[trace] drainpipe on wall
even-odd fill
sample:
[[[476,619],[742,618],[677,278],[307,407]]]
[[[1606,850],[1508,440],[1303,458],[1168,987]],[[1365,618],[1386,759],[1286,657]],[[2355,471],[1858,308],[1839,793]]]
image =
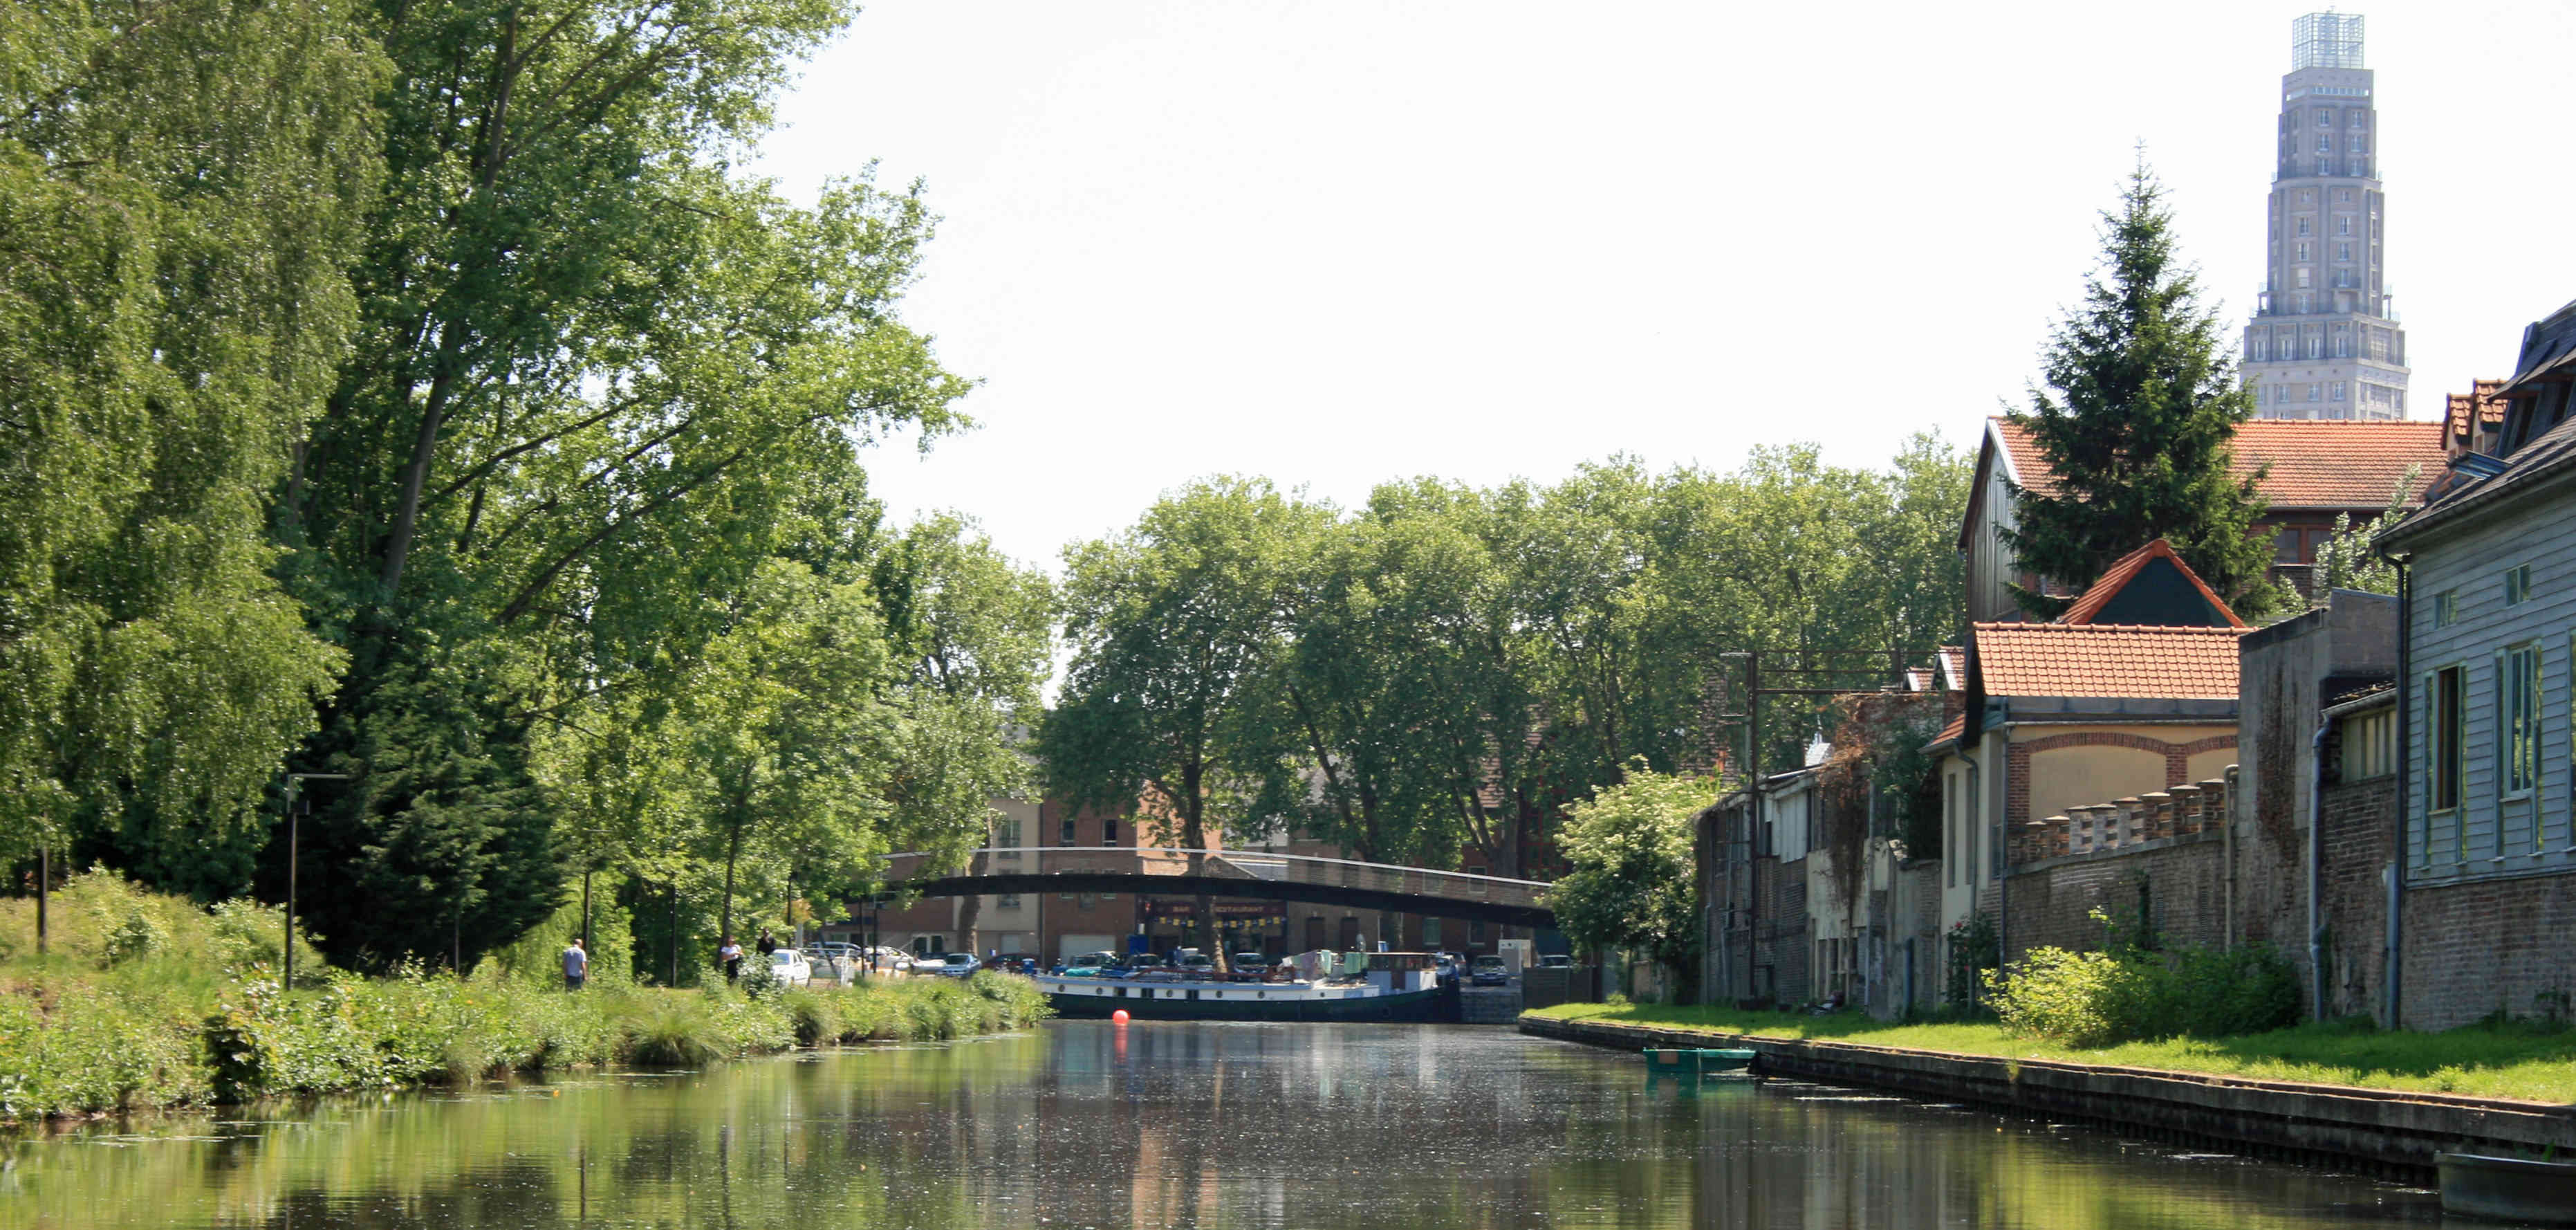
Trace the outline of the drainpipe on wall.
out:
[[[2402,972],[2402,906],[2404,894],[2403,863],[2406,851],[2408,810],[2411,805],[2411,716],[2414,709],[2411,672],[2412,596],[2410,557],[2392,557],[2396,571],[2398,608],[2395,815],[2392,856],[2386,871],[2386,926],[2383,977],[2383,1028],[2400,1028]]]
[[[2326,768],[2323,755],[2327,726],[2327,719],[2320,712],[2311,741],[2312,768],[2309,816],[2308,924],[2312,990],[2312,1020],[2321,1022],[2326,1018],[2327,995],[2325,958],[2326,948],[2325,922],[2321,899],[2324,877],[2324,849],[2322,839],[2322,792],[2326,782]]]

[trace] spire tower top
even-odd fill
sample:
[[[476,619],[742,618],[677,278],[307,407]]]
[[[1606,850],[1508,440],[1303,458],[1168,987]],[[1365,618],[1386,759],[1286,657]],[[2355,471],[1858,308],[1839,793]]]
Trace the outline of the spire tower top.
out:
[[[2364,16],[2357,14],[2341,14],[2328,11],[2303,15],[2293,20],[2293,71],[2315,68],[2364,69]]]

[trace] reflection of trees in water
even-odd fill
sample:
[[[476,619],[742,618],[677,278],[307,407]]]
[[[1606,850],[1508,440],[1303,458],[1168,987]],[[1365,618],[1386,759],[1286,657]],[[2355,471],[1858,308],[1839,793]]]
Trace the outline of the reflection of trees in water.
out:
[[[319,1187],[298,1187],[277,1198],[259,1223],[273,1230],[455,1230],[460,1227],[573,1225],[574,1211],[565,1207],[550,1164],[533,1159],[491,1167],[398,1191],[382,1189],[338,1193]]]
[[[0,1226],[435,1227],[693,1226],[748,1230],[881,1225],[957,1230],[1006,1225],[1403,1228],[1828,1226],[1894,1230],[1965,1224],[2064,1227],[2223,1225],[2239,1230],[2336,1224],[2334,1203],[2376,1200],[2384,1191],[2354,1180],[2265,1166],[2181,1164],[2099,1135],[1899,1102],[1799,1101],[1841,1093],[1821,1087],[1648,1088],[1634,1060],[1483,1029],[1131,1025],[1122,1052],[1112,1025],[1067,1021],[1037,1037],[734,1067],[667,1079],[590,1078],[560,1092],[324,1104],[305,1121],[245,1130],[244,1139],[113,1148],[19,1143],[0,1189]],[[208,1123],[174,1119],[155,1131],[204,1132]]]

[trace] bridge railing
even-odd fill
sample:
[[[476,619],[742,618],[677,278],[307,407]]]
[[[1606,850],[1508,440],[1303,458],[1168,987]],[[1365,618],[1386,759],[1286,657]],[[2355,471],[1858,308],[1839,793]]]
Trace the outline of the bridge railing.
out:
[[[963,863],[951,857],[945,866],[930,866],[931,856],[917,852],[888,855],[888,880],[898,882],[978,875],[1083,874],[1286,882],[1542,908],[1548,883],[1451,871],[1246,849],[1210,851],[1179,848],[1051,846],[1047,847],[991,847],[972,851]]]

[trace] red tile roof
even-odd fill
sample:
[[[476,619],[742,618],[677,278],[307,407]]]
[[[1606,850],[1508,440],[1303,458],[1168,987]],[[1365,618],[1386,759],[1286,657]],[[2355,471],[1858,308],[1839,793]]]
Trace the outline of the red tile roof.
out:
[[[2179,556],[2165,539],[2158,538],[2112,563],[2056,622],[2063,624],[2090,624],[2096,615],[2152,560],[2160,557],[2170,561],[2233,627],[2242,628],[2246,625]]]
[[[2236,699],[2238,692],[2238,639],[2245,629],[2025,623],[1976,623],[1972,635],[1977,669],[1986,695],[2168,699]]]
[[[1936,737],[1927,747],[1937,747],[1957,740],[1964,734],[1965,716],[1963,712],[1951,717]]]
[[[2267,464],[2271,467],[2261,485],[2261,492],[2275,508],[2383,510],[2410,465],[2420,467],[2418,489],[2445,466],[2444,424],[2427,422],[2371,422],[2255,419],[2239,425],[2234,442],[2234,471],[2244,476]],[[2018,482],[2037,496],[2055,495],[2055,480],[2034,438],[2011,420],[1997,415],[1992,421]]]

